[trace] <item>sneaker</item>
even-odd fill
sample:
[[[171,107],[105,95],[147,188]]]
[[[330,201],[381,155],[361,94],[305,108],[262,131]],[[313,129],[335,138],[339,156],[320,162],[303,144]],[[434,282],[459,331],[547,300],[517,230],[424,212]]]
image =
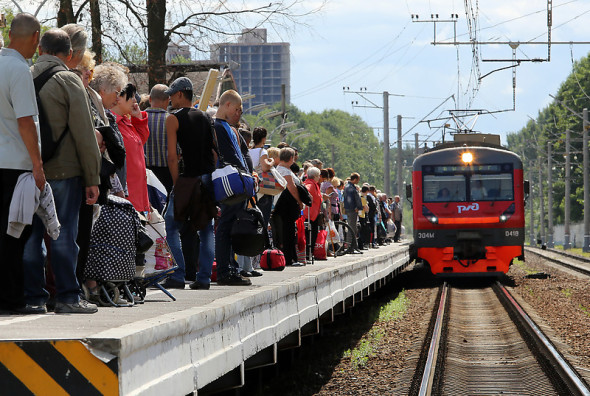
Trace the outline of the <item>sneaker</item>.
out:
[[[304,266],[307,264],[299,262],[295,262],[291,264],[293,265],[291,266],[300,267]]]
[[[240,270],[240,275],[247,278],[252,277],[252,273],[247,271],[242,270],[241,272]]]
[[[170,278],[169,278],[160,284],[160,285],[166,289],[184,289],[185,287],[185,282],[183,281],[174,280]]]
[[[38,305],[26,304],[25,306],[19,307],[14,309],[14,312],[20,314],[43,314],[47,313],[47,309],[45,304]]]
[[[218,285],[239,286],[247,286],[251,285],[251,281],[249,279],[245,278],[238,274],[231,274],[223,278],[218,278],[217,283]]]
[[[88,301],[82,299],[78,302],[74,303],[70,303],[56,302],[54,312],[57,314],[63,314],[78,313],[87,314],[96,313],[98,310],[97,305],[88,302]]]
[[[259,277],[263,275],[261,272],[255,270],[251,270],[253,271],[250,271],[252,277]]]
[[[195,280],[195,281],[190,284],[189,283],[189,288],[195,290],[209,290],[210,288],[210,284],[205,284]]]

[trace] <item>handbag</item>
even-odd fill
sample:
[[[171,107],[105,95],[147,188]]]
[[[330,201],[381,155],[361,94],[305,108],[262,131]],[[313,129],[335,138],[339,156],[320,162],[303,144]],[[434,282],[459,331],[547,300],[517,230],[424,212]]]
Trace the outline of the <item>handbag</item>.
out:
[[[267,172],[261,172],[260,176],[259,187],[259,193],[267,195],[277,195],[281,193],[286,187],[287,183],[283,176],[274,168],[272,168]]]
[[[263,216],[260,210],[252,199],[250,199],[251,207],[242,209],[238,214],[237,218],[232,227],[231,232],[231,239],[233,252],[239,255],[251,257],[261,254],[268,246],[268,234],[265,229]]]

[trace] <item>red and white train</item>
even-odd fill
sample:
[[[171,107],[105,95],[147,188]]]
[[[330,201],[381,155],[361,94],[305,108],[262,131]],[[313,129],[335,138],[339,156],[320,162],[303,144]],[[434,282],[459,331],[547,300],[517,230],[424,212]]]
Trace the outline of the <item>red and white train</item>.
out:
[[[414,242],[410,249],[411,255],[417,260],[429,265],[433,274],[491,274],[506,273],[514,258],[524,259],[525,196],[528,192],[528,183],[523,180],[523,165],[519,156],[501,146],[499,136],[480,134],[456,134],[454,142],[442,144],[417,157],[413,164],[412,185],[407,187],[407,193],[413,203]]]

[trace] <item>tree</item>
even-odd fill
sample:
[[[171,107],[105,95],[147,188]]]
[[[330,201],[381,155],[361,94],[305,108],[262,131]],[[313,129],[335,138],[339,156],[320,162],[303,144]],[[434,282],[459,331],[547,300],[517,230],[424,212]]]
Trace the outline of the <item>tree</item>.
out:
[[[195,52],[208,54],[210,45],[216,42],[226,41],[228,37],[235,37],[241,34],[243,29],[252,29],[264,26],[280,31],[288,32],[297,25],[306,25],[305,18],[320,10],[327,0],[313,3],[312,8],[303,0],[282,0],[253,7],[250,2],[232,2],[213,0],[176,0],[172,1],[160,0],[146,0],[145,7],[131,0],[59,0],[58,25],[72,22],[88,25],[88,20],[84,11],[89,5],[93,49],[98,55],[103,54],[103,46],[108,45],[117,49],[123,59],[129,59],[125,49],[134,45],[147,47],[149,84],[166,83],[166,50],[170,41],[189,45]],[[40,4],[41,0],[33,1],[32,4]]]

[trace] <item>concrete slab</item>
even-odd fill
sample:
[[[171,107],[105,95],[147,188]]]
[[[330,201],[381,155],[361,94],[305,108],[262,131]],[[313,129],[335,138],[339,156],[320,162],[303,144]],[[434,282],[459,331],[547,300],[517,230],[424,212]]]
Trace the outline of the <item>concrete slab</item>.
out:
[[[385,278],[396,274],[407,265],[408,257],[407,245],[393,244],[376,250],[370,250],[361,255],[349,255],[301,267],[289,267],[283,272],[265,272],[263,277],[252,278],[253,286],[246,287],[212,286],[209,291],[171,290],[178,301],[173,302],[160,291],[150,289],[145,304],[127,308],[100,308],[98,313],[91,315],[68,315],[0,316],[0,346],[20,345],[24,342],[53,343],[57,340],[75,340],[90,354],[117,375],[120,395],[137,395],[187,394],[205,387],[226,375],[232,379],[228,386],[239,386],[243,381],[244,363],[258,354],[276,354],[277,346],[282,339],[284,345],[292,345],[296,337],[315,332],[320,319],[341,312],[380,285],[385,283]],[[6,376],[15,383],[15,378],[27,386],[26,380],[3,368],[12,357],[2,353],[0,347],[0,383]]]

